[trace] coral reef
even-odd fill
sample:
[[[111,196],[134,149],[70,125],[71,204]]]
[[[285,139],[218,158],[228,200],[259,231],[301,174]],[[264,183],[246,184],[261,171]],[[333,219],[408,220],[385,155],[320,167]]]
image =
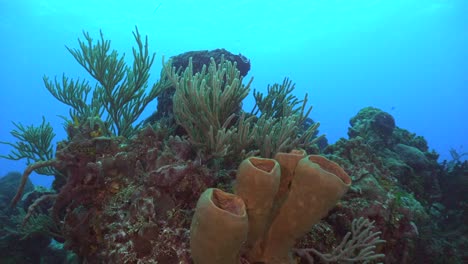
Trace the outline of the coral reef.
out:
[[[353,177],[353,186],[339,205],[329,215],[325,220],[333,226],[349,227],[351,220],[362,216],[375,221],[376,228],[382,232],[382,238],[386,240],[385,244],[379,246],[381,252],[385,252],[385,263],[442,263],[447,251],[450,251],[450,263],[462,263],[462,252],[464,251],[460,245],[467,242],[466,228],[460,226],[448,228],[442,214],[448,210],[441,204],[451,199],[449,193],[444,193],[442,186],[447,187],[447,176],[454,180],[458,177],[457,183],[465,185],[449,188],[453,190],[466,188],[468,184],[460,179],[466,176],[466,164],[458,163],[459,172],[452,176],[437,161],[438,155],[428,150],[427,142],[422,138],[396,126],[392,116],[376,108],[366,107],[350,120],[349,139],[341,139],[334,144],[327,147],[324,151],[327,157],[339,163]],[[449,242],[447,235],[453,232],[463,235]],[[455,225],[462,223],[467,218],[459,216],[452,220]],[[460,214],[465,206],[457,206],[456,211]],[[434,207],[442,210],[434,215]]]
[[[2,223],[0,246],[2,263],[17,263],[18,257],[26,255],[31,263],[123,263],[217,263],[216,253],[229,254],[233,263],[312,263],[316,262],[461,263],[467,258],[466,198],[468,162],[461,159],[464,154],[453,153],[454,159],[440,164],[437,153],[430,151],[425,139],[397,126],[394,118],[388,113],[373,107],[364,108],[350,120],[349,137],[327,146],[323,137],[317,135],[319,124],[309,118],[311,107],[307,106],[307,95],[302,101],[293,95],[294,84],[288,79],[268,87],[268,95],[254,91],[256,106],[250,113],[242,110],[242,101],[249,91],[249,84],[241,84],[246,71],[235,67],[251,65],[243,56],[239,62],[221,49],[209,63],[204,58],[195,60],[183,55],[183,63],[174,59],[164,65],[160,81],[151,86],[149,94],[144,93],[154,56],[149,53],[147,43],[135,31],[134,67],[127,66],[103,37],[96,44],[86,32],[84,41],[79,41],[80,49],[68,49],[99,84],[90,99],[91,89],[86,81],[63,78],[61,83],[44,79],[47,88],[55,98],[71,107],[65,127],[68,137],[58,143],[55,151],[51,144],[54,134],[46,120],[38,127],[15,124],[16,143],[0,142],[12,146],[12,152],[2,158],[28,160],[28,166],[21,177],[15,176],[16,195],[12,197],[11,189],[1,193],[0,219]],[[154,99],[164,95],[170,88],[174,93],[155,118],[145,123],[135,123],[145,106]],[[51,190],[32,190],[27,178],[34,170],[56,177]],[[208,236],[214,237],[219,250],[208,259],[203,259],[215,241],[205,241]],[[6,207],[6,201],[11,199],[13,207]],[[56,249],[59,243],[65,249]],[[228,225],[231,220],[240,222]]]

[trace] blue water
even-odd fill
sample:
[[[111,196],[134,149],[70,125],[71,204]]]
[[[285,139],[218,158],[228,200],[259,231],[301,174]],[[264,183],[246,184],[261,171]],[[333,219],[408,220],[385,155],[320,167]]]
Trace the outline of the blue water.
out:
[[[252,67],[248,77],[254,76],[253,88],[264,92],[268,83],[281,82],[286,76],[296,83],[298,98],[309,92],[309,101],[314,107],[311,117],[321,123],[320,132],[326,134],[330,143],[347,136],[348,120],[362,108],[368,106],[378,107],[394,116],[398,126],[425,137],[430,147],[441,154],[441,160],[450,158],[449,149],[454,148],[460,152],[468,152],[468,17],[468,0],[379,0],[239,1],[184,1],[178,0],[156,1],[116,1],[0,0],[0,141],[15,140],[8,132],[14,128],[11,121],[39,125],[43,115],[54,127],[57,140],[66,138],[59,115],[68,115],[68,108],[53,98],[43,86],[42,76],[59,77],[64,73],[71,77],[89,77],[74,60],[64,46],[77,47],[77,38],[82,37],[82,29],[98,39],[100,28],[107,39],[111,39],[113,48],[126,53],[129,59],[133,42],[132,30],[137,26],[142,35],[148,35],[151,51],[158,53],[153,69],[152,81],[157,80],[161,66],[161,55],[168,57],[187,51],[206,49],[225,48],[234,53],[241,53],[251,59]],[[23,171],[25,163],[0,159],[0,176],[12,170]],[[45,176],[32,175],[33,183],[48,186],[52,179]],[[0,144],[0,154],[9,154],[10,148]],[[250,96],[243,106],[250,111],[253,101]],[[148,116],[155,108],[155,101],[141,117]]]

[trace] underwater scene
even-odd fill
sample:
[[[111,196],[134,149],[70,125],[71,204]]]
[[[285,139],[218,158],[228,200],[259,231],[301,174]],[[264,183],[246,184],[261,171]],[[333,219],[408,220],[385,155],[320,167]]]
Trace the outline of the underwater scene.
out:
[[[0,264],[134,264],[187,264],[438,263],[468,263],[468,0],[407,0],[211,1],[153,0],[115,1],[0,0],[0,75],[1,79],[0,152]]]

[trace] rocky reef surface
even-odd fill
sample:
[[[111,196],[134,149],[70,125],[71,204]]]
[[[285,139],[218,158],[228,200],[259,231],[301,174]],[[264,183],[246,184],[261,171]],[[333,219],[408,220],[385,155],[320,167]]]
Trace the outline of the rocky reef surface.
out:
[[[213,169],[198,161],[195,153],[186,139],[172,136],[148,127],[127,143],[116,137],[80,138],[60,145],[57,151],[61,169],[69,173],[68,179],[59,189],[53,203],[44,202],[35,208],[34,214],[25,225],[29,228],[18,230],[28,208],[37,198],[52,194],[44,190],[34,190],[30,182],[25,190],[27,194],[17,208],[10,209],[7,205],[12,198],[20,175],[14,172],[2,178],[1,241],[2,263],[11,263],[15,259],[26,256],[30,263],[53,257],[62,261],[67,258],[65,252],[51,251],[50,239],[63,243],[65,248],[74,252],[76,256],[67,259],[89,263],[191,263],[190,250],[190,224],[197,199],[206,188],[216,187],[231,191],[237,167]],[[326,147],[321,154],[341,165],[352,178],[353,183],[349,191],[337,205],[296,244],[296,248],[314,248],[323,252],[332,252],[351,227],[352,219],[364,217],[375,221],[375,227],[386,242],[379,245],[376,251],[385,254],[384,263],[462,263],[466,255],[466,197],[468,166],[466,161],[451,161],[437,164],[438,154],[429,150],[427,142],[423,138],[396,126],[394,118],[389,114],[376,108],[366,107],[350,120],[349,137]]]

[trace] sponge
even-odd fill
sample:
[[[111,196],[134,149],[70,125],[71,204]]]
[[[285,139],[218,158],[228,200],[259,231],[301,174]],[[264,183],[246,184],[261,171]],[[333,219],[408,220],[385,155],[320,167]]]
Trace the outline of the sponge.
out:
[[[190,231],[190,245],[192,257],[195,264],[217,264],[221,263],[230,264],[239,264],[240,251],[247,238],[248,228],[248,221],[245,204],[241,198],[236,195],[228,193],[216,188],[209,188],[203,192],[198,201],[192,221]]]
[[[258,245],[265,235],[271,224],[273,219],[272,214],[273,210],[274,199],[278,191],[280,183],[281,169],[279,164],[276,160],[256,157],[251,157],[244,160],[240,165],[238,169],[236,179],[235,194],[243,199],[246,205],[249,224],[249,230],[245,250],[250,255],[255,255]]]
[[[238,264],[240,260],[240,253],[244,255],[250,263],[283,264],[295,264],[291,251],[297,239],[303,236],[322,218],[326,216],[328,212],[345,193],[351,184],[351,179],[339,165],[321,156],[315,155],[306,156],[305,151],[298,150],[290,153],[280,153],[273,159],[267,159],[252,157],[243,161],[239,167],[235,189],[235,194],[230,194],[218,189],[208,188],[201,196],[197,204],[191,227],[191,243],[192,256],[195,264],[210,264],[214,263],[233,264]]]
[[[297,239],[301,237],[309,231],[313,225],[317,223],[320,219],[327,215],[328,212],[345,193],[351,184],[351,179],[339,165],[323,157],[315,155],[309,155],[298,162],[294,172],[294,177],[291,183],[289,194],[280,209],[264,241],[263,257],[254,261],[272,264],[294,263],[291,250]]]

